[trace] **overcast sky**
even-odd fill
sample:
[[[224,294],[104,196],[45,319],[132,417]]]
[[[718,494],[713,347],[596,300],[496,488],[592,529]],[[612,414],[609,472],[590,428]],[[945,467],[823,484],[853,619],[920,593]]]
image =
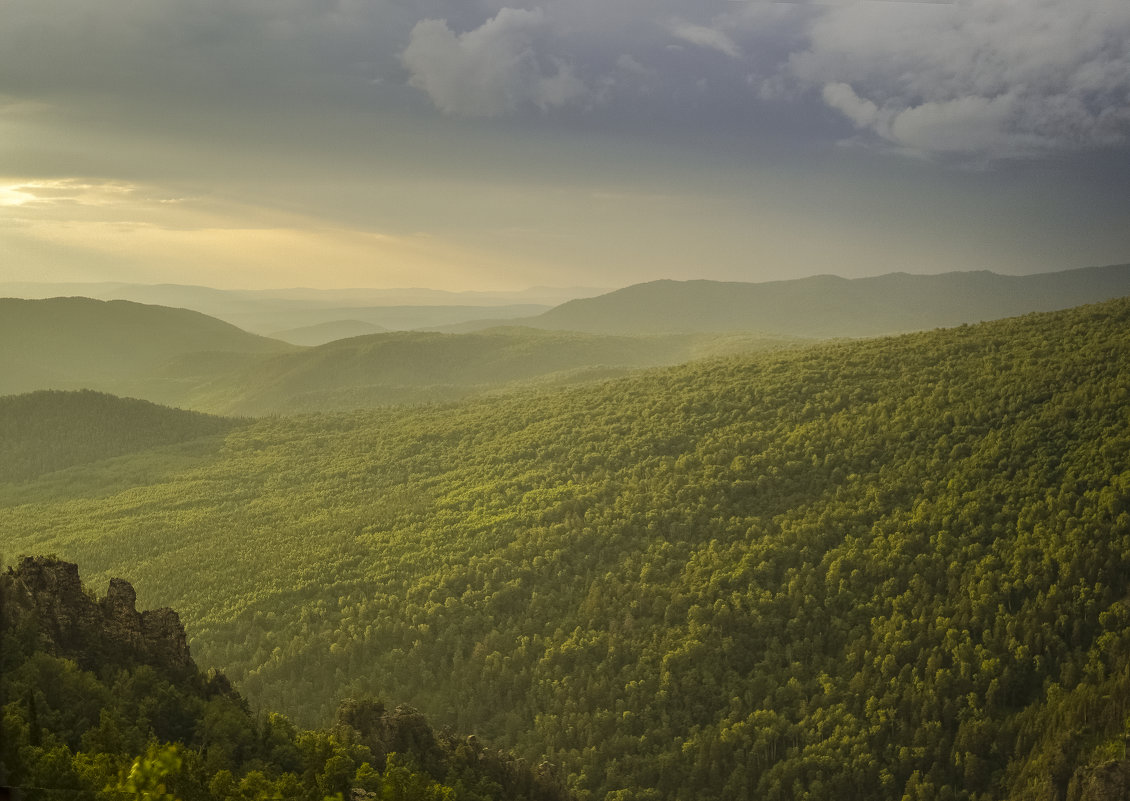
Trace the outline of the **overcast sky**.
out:
[[[833,272],[844,276],[974,269],[1021,273],[1130,261],[1130,3],[1125,0],[990,0],[767,3],[753,0],[542,0],[538,3],[423,0],[0,0],[0,280],[174,282],[230,287],[343,286],[516,289],[534,285],[614,287],[657,278],[775,279]]]

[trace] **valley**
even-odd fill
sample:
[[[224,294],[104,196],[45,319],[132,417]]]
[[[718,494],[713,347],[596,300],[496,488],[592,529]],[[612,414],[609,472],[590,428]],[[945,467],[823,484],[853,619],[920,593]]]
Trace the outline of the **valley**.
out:
[[[222,668],[255,708],[283,711],[303,725],[324,725],[341,699],[369,693],[417,705],[437,724],[474,732],[533,761],[550,760],[578,799],[617,799],[809,798],[1064,798],[1102,777],[1123,736],[1130,645],[1125,636],[1130,569],[1129,302],[1116,302],[898,337],[757,349],[567,386],[533,385],[462,401],[243,420],[199,437],[8,477],[0,492],[4,553],[58,553],[95,578],[129,574],[143,603],[180,609],[198,662]]]

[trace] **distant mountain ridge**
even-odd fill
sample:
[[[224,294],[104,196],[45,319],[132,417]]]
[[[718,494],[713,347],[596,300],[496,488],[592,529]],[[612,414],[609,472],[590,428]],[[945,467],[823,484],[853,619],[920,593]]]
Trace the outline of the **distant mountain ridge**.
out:
[[[278,330],[297,345],[258,336],[192,310],[69,297],[40,300],[0,299],[0,396],[45,389],[90,389],[221,414],[293,413],[449,401],[530,381],[575,383],[607,377],[625,370],[677,363],[713,355],[787,346],[803,339],[868,336],[944,327],[1068,307],[1130,294],[1130,264],[1025,276],[1005,276],[983,271],[926,276],[902,273],[859,279],[822,276],[757,284],[707,281],[656,281],[627,287],[595,298],[573,300],[503,329],[496,318],[461,327],[465,334],[413,332],[363,334],[373,328],[371,320],[341,318],[305,329]],[[465,314],[466,307],[399,307],[385,309],[401,328],[421,314]]]
[[[802,279],[756,283],[660,280],[631,286],[600,296],[569,301],[540,315],[516,322],[535,328],[614,334],[647,334],[752,330],[775,334],[819,338],[873,336],[973,323],[1041,311],[1051,311],[1130,295],[1130,263],[1021,276],[1009,276],[986,271],[917,275],[898,273],[852,280],[825,274]]]
[[[336,340],[385,332],[387,329],[374,324],[358,320],[336,320],[329,322],[277,331],[270,333],[270,337],[301,346],[319,346]]]
[[[224,320],[248,331],[261,334],[350,320],[360,321],[397,331],[450,325],[477,319],[506,319],[536,315],[570,299],[600,294],[608,289],[535,287],[520,291],[471,291],[459,292],[431,289],[374,289],[370,288],[328,289],[299,288],[255,290],[228,290],[180,284],[80,283],[0,282],[0,296],[38,299],[62,296],[80,296],[103,300],[127,300],[139,303],[190,309]]]
[[[630,369],[676,363],[708,355],[792,344],[787,338],[699,335],[668,337],[624,337],[501,327],[460,336],[426,331],[366,334],[317,343],[322,338],[365,331],[373,327],[362,321],[331,324],[279,334],[319,346],[309,347],[254,335],[194,311],[122,301],[102,301],[85,298],[56,298],[39,300],[0,299],[0,396],[47,390],[68,391],[87,389],[212,413],[251,415],[351,409],[396,404],[448,401],[533,380],[570,383],[601,378]],[[403,307],[400,311],[410,315],[416,307]]]
[[[556,305],[572,298],[593,296],[607,292],[609,288],[537,286],[515,291],[456,291],[426,288],[366,288],[322,289],[298,287],[281,289],[221,289],[199,285],[108,282],[0,282],[0,292],[23,298],[40,298],[74,295],[106,300],[119,299],[162,305],[183,305],[194,309],[198,304],[245,311],[251,304],[272,304],[279,307],[307,304],[324,307],[397,306],[410,305],[425,306],[501,306],[521,304]]]

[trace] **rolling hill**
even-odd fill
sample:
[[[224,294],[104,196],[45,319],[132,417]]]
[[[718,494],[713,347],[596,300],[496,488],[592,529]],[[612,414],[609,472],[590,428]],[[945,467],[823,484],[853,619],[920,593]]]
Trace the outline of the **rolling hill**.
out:
[[[132,386],[146,387],[154,371],[170,360],[189,353],[270,354],[294,349],[288,344],[247,333],[227,323],[193,311],[121,301],[102,301],[76,297],[35,300],[0,298],[0,394],[12,394],[43,389],[103,389],[130,395]]]
[[[92,391],[47,391],[0,397],[0,482],[25,481],[49,472],[127,454],[230,432],[240,421],[160,406],[147,401],[123,398]]]
[[[330,321],[279,333],[297,343],[321,343],[311,348],[259,337],[195,312],[129,302],[66,298],[31,301],[0,299],[0,395],[44,389],[90,388],[213,413],[249,415],[340,410],[451,401],[539,382],[546,386],[613,377],[627,370],[673,364],[706,356],[797,344],[799,337],[851,337],[959,324],[1130,293],[1130,264],[1029,276],[1002,276],[987,272],[920,276],[901,274],[851,280],[828,276],[762,284],[657,281],[567,303],[525,321],[530,327],[495,328],[497,320],[460,325],[468,333],[400,332],[336,338],[374,329],[369,319],[339,320],[348,310],[329,305],[342,297],[331,292],[303,312],[330,315]],[[440,307],[389,307],[378,310],[391,328],[457,317],[468,308],[452,304]],[[261,299],[274,304],[313,303],[304,295],[294,300],[285,295]],[[228,298],[228,294],[193,288],[191,297]],[[494,307],[492,313],[512,314],[512,307]]]
[[[920,275],[897,273],[868,278],[846,279],[831,275],[762,283],[699,281],[656,281],[632,286],[600,296],[569,301],[538,316],[513,322],[519,325],[548,329],[614,334],[643,334],[748,330],[810,338],[865,337],[973,323],[1040,311],[1048,311],[1130,295],[1130,264],[1022,276],[1005,276],[986,271]]]
[[[246,330],[262,334],[347,320],[359,320],[391,330],[401,330],[448,325],[472,319],[503,320],[540,313],[567,299],[597,294],[600,290],[577,288],[567,289],[535,288],[519,292],[451,292],[427,289],[324,289],[224,290],[200,286],[165,284],[152,285],[120,283],[60,283],[0,282],[0,296],[41,299],[63,296],[79,296],[105,300],[127,300],[143,304],[191,309],[223,320]]]
[[[444,406],[264,419],[232,431],[210,459],[136,483],[127,457],[88,466],[99,493],[44,478],[5,496],[0,521],[10,553],[49,551],[84,563],[100,579],[129,570],[145,603],[180,608],[199,660],[222,666],[253,703],[284,710],[307,722],[327,722],[340,698],[368,693],[406,699],[439,723],[480,732],[528,757],[560,763],[579,798],[615,801],[785,799],[884,801],[1101,798],[1130,770],[1125,754],[1130,672],[1130,299],[956,329],[710,360],[563,390],[539,389]]]
[[[459,335],[430,332],[395,332],[337,340],[318,347],[240,365],[182,398],[186,405],[219,413],[252,415],[358,409],[397,404],[447,402],[475,395],[516,389],[529,383],[578,383],[622,374],[628,370],[671,364],[720,353],[791,346],[798,343],[789,339],[747,336],[725,337],[704,335],[629,337],[595,335],[506,327]],[[169,372],[174,375],[182,368],[179,363]]]
[[[251,415],[365,408],[393,404],[442,402],[510,388],[523,382],[576,383],[615,375],[630,369],[668,364],[718,353],[786,346],[796,342],[782,337],[730,336],[616,337],[504,327],[460,336],[430,332],[389,332],[333,340],[313,349],[253,335],[218,320],[192,311],[120,301],[58,298],[45,300],[0,299],[0,395],[47,389],[89,388],[212,413]],[[370,325],[359,321],[345,328],[333,323],[286,334],[298,340],[316,340]]]

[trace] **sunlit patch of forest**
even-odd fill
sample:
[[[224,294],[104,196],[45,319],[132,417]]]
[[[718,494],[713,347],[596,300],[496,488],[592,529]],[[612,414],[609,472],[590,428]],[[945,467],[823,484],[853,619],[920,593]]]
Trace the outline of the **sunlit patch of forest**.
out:
[[[558,762],[580,799],[1075,799],[1104,765],[1124,763],[1130,664],[1130,300],[920,334],[702,361],[574,388],[533,390],[459,404],[263,419],[234,429],[170,464],[150,450],[55,473],[0,490],[5,553],[55,552],[98,574],[130,575],[145,603],[180,608],[199,662],[222,667],[256,707],[287,712],[305,724],[326,722],[341,698],[371,693],[412,702],[438,723],[478,732],[532,760]]]

